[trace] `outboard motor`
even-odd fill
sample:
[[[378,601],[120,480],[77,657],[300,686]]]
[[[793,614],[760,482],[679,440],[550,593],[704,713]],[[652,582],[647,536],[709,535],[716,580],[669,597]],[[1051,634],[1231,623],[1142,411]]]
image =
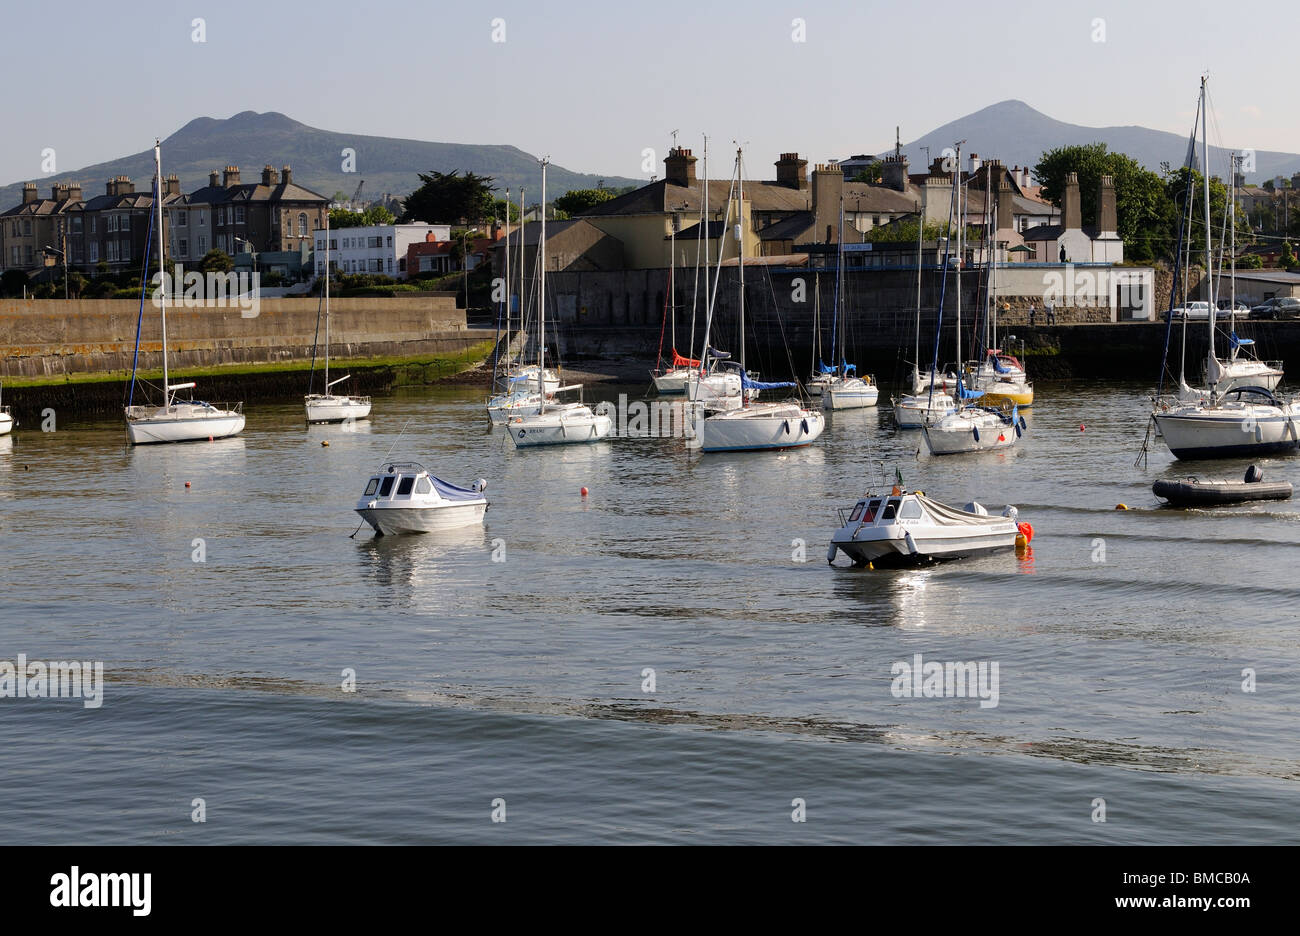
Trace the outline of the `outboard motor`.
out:
[[[1250,465],[1246,471],[1244,479],[1246,483],[1257,483],[1262,482],[1264,476],[1261,468],[1257,465]]]

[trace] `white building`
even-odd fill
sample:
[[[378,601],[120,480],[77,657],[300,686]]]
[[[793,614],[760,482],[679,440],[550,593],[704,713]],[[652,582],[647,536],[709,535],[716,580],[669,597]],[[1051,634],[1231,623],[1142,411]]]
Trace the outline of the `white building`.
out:
[[[432,233],[434,240],[450,240],[451,225],[412,223],[335,229],[330,230],[330,260],[336,272],[344,274],[364,273],[377,274],[403,279],[407,277],[406,260],[409,244],[426,242]],[[324,273],[325,251],[325,231],[317,228],[315,235],[315,270],[318,275]]]

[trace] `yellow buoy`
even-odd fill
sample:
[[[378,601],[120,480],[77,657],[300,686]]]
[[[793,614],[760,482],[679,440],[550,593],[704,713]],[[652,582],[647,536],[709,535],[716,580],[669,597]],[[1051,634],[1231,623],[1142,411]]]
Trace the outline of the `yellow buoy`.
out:
[[[1015,546],[1018,551],[1028,546],[1028,541],[1024,534],[1018,533],[1015,540]]]
[[[329,442],[328,440],[322,440],[321,445],[323,447],[328,447],[330,443]]]
[[[1115,510],[1128,510],[1130,509],[1125,503],[1121,503],[1116,505]]]

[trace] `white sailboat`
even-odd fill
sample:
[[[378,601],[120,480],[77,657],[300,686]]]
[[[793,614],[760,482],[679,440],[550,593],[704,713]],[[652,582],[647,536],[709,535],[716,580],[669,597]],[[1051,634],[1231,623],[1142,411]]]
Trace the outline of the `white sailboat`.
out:
[[[219,439],[239,434],[246,425],[241,402],[231,408],[191,399],[177,401],[175,392],[195,388],[195,382],[171,384],[168,365],[166,324],[167,276],[164,272],[165,262],[160,141],[156,140],[154,149],[156,177],[155,196],[159,266],[157,295],[161,314],[161,337],[163,372],[163,404],[159,406],[128,404],[124,409],[128,438],[132,445]],[[135,376],[133,372],[131,396],[133,400]]]
[[[581,403],[549,403],[544,393],[545,363],[545,315],[546,307],[545,284],[546,276],[545,257],[546,235],[546,176],[549,160],[543,159],[541,163],[542,173],[541,214],[538,251],[539,303],[538,308],[538,362],[534,376],[536,389],[541,398],[536,407],[509,416],[506,423],[511,439],[517,447],[586,443],[600,440],[610,436],[614,423],[608,414],[593,412],[591,408]],[[581,390],[580,383],[565,387],[557,387],[555,392]]]
[[[1279,399],[1266,387],[1236,386],[1225,394],[1219,386],[1223,370],[1215,352],[1216,305],[1209,271],[1213,270],[1209,203],[1207,78],[1202,77],[1198,119],[1201,124],[1206,267],[1206,282],[1209,304],[1206,376],[1210,388],[1206,397],[1192,400],[1176,399],[1172,404],[1158,400],[1152,416],[1158,433],[1175,457],[1181,459],[1197,459],[1259,455],[1295,451],[1300,445],[1296,422],[1300,414],[1300,401]]]
[[[486,402],[486,409],[493,427],[504,425],[510,417],[533,410],[541,403],[544,394],[537,392],[537,375],[541,372],[536,365],[526,366],[514,359],[511,309],[512,299],[511,292],[510,251],[508,243],[505,252],[505,326],[507,350],[505,362],[494,372],[493,391]],[[520,316],[521,331],[527,330],[524,321],[526,310],[524,280],[524,230],[522,222],[516,233],[519,248]],[[559,388],[558,376],[548,370],[542,380],[542,390],[550,396]],[[524,189],[520,189],[520,219],[524,216]],[[505,390],[498,389],[498,376],[504,381]]]
[[[349,374],[330,382],[329,369],[331,337],[330,330],[330,282],[332,275],[330,264],[330,218],[327,210],[325,230],[324,316],[325,320],[324,365],[325,394],[308,393],[305,397],[306,423],[336,423],[369,417],[372,405],[370,396],[337,395],[332,392],[333,387],[349,379]]]
[[[955,402],[946,389],[950,386],[956,387],[956,375],[938,375],[932,368],[924,372],[919,371],[920,349],[922,266],[924,223],[924,213],[918,210],[917,288],[916,301],[914,361],[912,367],[910,392],[892,400],[896,425],[902,429],[919,429],[928,423],[940,419],[955,407]]]
[[[833,410],[856,409],[874,407],[878,402],[879,390],[870,377],[862,378],[857,375],[855,365],[847,363],[845,339],[847,314],[843,308],[843,281],[844,205],[841,196],[839,234],[837,256],[834,321],[837,329],[833,327],[832,360],[839,360],[829,381],[823,386],[822,403],[825,408]]]
[[[821,411],[805,407],[798,401],[764,403],[745,401],[740,408],[705,416],[696,405],[694,425],[686,440],[689,448],[697,448],[706,453],[785,449],[809,445],[822,434],[825,424]],[[738,218],[736,232],[738,248],[740,362],[739,373],[743,391],[798,386],[792,383],[763,384],[750,380],[745,371],[744,208],[742,152],[737,148],[736,171]],[[706,349],[709,343],[713,308],[710,304],[704,338]]]
[[[962,454],[1008,448],[1016,444],[1027,425],[1014,407],[1009,413],[973,403],[984,395],[982,390],[968,390],[959,378],[955,390],[955,408],[945,415],[921,427],[930,453],[934,455]],[[954,196],[957,201],[957,257],[956,332],[957,360],[961,361],[961,271],[964,265],[964,213],[962,208],[960,171],[958,168],[954,182]],[[960,143],[956,143],[956,166],[960,166]],[[932,369],[937,365],[937,345]]]

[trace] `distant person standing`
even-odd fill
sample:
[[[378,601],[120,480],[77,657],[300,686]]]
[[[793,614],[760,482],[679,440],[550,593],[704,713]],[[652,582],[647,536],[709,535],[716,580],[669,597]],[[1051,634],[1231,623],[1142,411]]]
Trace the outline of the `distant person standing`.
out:
[[[1055,318],[1054,305],[1050,299],[1045,301],[1045,308],[1048,325],[1055,325]]]
[[[1029,325],[1032,326],[1035,324],[1035,318],[1036,312],[1035,305],[1031,302],[1029,309]]]

